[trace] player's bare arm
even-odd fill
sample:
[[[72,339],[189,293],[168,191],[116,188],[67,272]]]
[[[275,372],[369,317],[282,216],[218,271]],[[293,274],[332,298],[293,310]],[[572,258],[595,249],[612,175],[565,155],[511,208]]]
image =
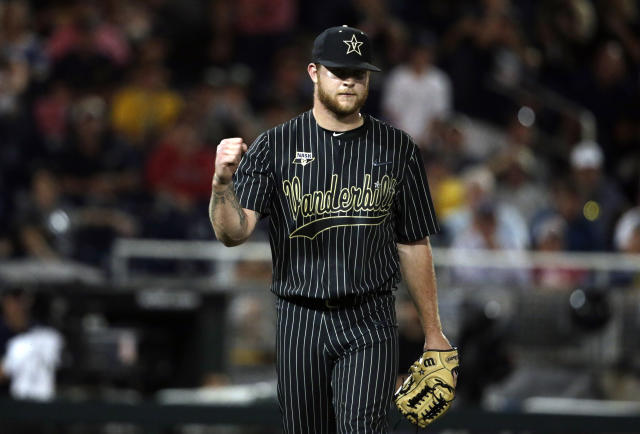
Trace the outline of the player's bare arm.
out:
[[[217,239],[227,246],[236,246],[247,240],[253,231],[259,218],[259,214],[255,211],[242,208],[235,193],[232,178],[247,147],[242,138],[228,138],[221,141],[217,148],[215,167],[215,172],[212,182],[212,192],[209,207],[209,217]]]
[[[402,274],[410,294],[413,299],[419,314],[425,335],[425,349],[450,349],[451,345],[443,333],[438,310],[437,288],[431,247],[428,236],[421,240],[410,243],[397,243]]]

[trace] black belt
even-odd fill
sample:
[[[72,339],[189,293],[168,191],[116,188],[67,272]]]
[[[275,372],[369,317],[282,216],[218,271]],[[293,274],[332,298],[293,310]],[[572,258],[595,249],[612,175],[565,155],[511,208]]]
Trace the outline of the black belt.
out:
[[[311,298],[300,296],[291,296],[279,297],[284,300],[303,307],[314,310],[335,310],[354,307],[364,303],[367,300],[373,297],[390,295],[392,291],[385,291],[381,292],[376,292],[360,295],[352,294],[337,298],[327,299]]]

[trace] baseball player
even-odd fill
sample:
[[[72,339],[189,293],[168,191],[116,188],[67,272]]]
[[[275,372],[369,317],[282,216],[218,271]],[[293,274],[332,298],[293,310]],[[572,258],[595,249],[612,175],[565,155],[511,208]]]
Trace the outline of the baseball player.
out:
[[[249,148],[241,138],[226,138],[218,144],[209,213],[216,237],[229,247],[247,241],[260,218],[270,216],[269,231],[273,262],[272,292],[276,295],[278,396],[285,433],[387,433],[387,417],[397,373],[398,337],[393,293],[402,274],[419,312],[425,335],[425,348],[446,350],[452,348],[442,331],[438,313],[436,287],[429,237],[438,227],[420,154],[408,134],[359,111],[367,98],[370,71],[381,71],[371,63],[371,47],[366,34],[357,29],[345,26],[328,28],[315,39],[308,74],[314,85],[313,109],[261,134]]]

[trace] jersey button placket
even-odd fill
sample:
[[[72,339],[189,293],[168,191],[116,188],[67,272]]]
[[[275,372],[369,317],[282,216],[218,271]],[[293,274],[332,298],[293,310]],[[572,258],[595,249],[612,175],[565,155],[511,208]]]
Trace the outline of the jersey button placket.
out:
[[[340,285],[344,271],[342,262],[338,260],[338,256],[339,252],[342,248],[341,241],[341,228],[335,228],[328,232],[328,236],[325,239],[325,250],[329,255],[329,260],[335,264],[332,273],[334,278],[337,282],[339,287],[338,291],[345,291]],[[338,196],[342,188],[347,187],[347,179],[343,176],[348,173],[348,169],[345,173],[344,166],[345,142],[343,139],[332,137],[332,160],[331,175],[338,175],[338,182],[336,186],[336,191],[333,192],[334,196]],[[332,297],[343,295],[343,293],[337,294],[333,293],[329,295]],[[345,215],[343,214],[333,214],[336,215]]]

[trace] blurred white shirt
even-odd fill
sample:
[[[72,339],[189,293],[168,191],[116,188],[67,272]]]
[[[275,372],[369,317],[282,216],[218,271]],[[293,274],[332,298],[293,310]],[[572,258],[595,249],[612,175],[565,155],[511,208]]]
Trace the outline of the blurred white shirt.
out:
[[[63,342],[62,336],[56,330],[46,327],[34,327],[28,331],[20,334],[9,340],[5,357],[3,361],[3,371],[11,378],[10,390],[11,396],[17,399],[50,400],[55,396],[55,372],[59,364]]]
[[[530,274],[527,269],[518,268],[516,265],[522,257],[525,252],[513,237],[506,236],[504,231],[497,231],[494,235],[499,249],[509,251],[508,260],[496,267],[465,266],[466,260],[465,249],[488,249],[486,241],[474,228],[470,227],[456,235],[451,245],[453,249],[452,254],[455,262],[462,265],[452,267],[452,276],[456,284],[477,285],[525,286],[530,283]],[[509,267],[510,262],[514,267]]]
[[[404,130],[419,144],[425,140],[427,129],[433,119],[442,119],[448,115],[452,105],[451,84],[447,75],[439,69],[433,66],[418,76],[409,66],[401,65],[392,70],[389,75],[383,92],[382,101],[383,110],[395,126]]]

